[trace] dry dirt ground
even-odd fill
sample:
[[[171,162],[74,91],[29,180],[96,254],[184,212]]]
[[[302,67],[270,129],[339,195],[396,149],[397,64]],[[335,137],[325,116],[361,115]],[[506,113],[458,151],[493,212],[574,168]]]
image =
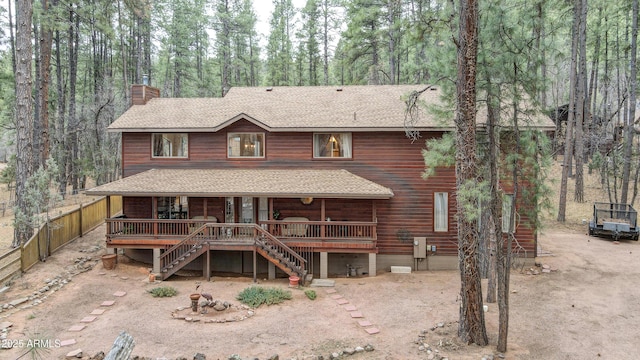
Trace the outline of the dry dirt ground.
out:
[[[132,262],[122,255],[115,270],[105,270],[99,258],[104,252],[104,227],[100,227],[88,235],[71,243],[42,263],[36,265],[0,294],[0,306],[43,291],[41,296],[0,312],[0,323],[11,324],[2,345],[18,345],[11,349],[0,349],[0,359],[16,359],[25,353],[27,345],[35,339],[46,339],[44,359],[60,359],[73,350],[82,349],[85,359],[101,351],[107,352],[121,331],[130,332],[136,343],[133,354],[154,359],[192,358],[197,353],[205,354],[208,359],[226,359],[234,353],[245,359],[265,359],[277,353],[283,359],[302,359],[308,355],[322,355],[326,358],[334,352],[371,344],[376,350],[352,355],[348,359],[429,359],[429,355],[418,343],[429,344],[431,349],[450,359],[478,359],[495,352],[498,318],[497,305],[489,304],[485,314],[490,345],[483,347],[462,345],[456,339],[458,312],[459,275],[457,271],[416,272],[409,274],[382,273],[373,278],[337,278],[333,288],[313,288],[318,294],[316,301],[309,300],[301,289],[292,289],[293,299],[279,305],[258,307],[253,316],[241,321],[220,323],[189,322],[172,318],[172,313],[179,307],[188,308],[198,277],[172,277],[166,282],[151,284],[148,280],[148,265]],[[505,359],[634,359],[640,354],[640,344],[635,337],[640,331],[640,285],[640,242],[614,241],[587,236],[580,219],[589,217],[589,207],[569,204],[567,226],[547,220],[547,229],[538,237],[543,256],[537,260],[556,271],[527,275],[527,269],[513,270],[511,278],[509,344]],[[202,290],[221,300],[237,304],[236,295],[253,283],[249,278],[216,277],[210,282],[202,281]],[[169,298],[154,298],[146,292],[155,286],[173,286],[179,295]],[[288,280],[280,279],[272,281],[259,280],[259,286],[288,288]],[[381,332],[370,336],[358,320],[367,320]],[[594,184],[588,186],[586,203],[598,200]],[[350,304],[364,316],[360,319],[352,318],[346,308]],[[90,322],[84,322],[97,308],[105,311]],[[334,295],[341,295],[349,304],[340,305]],[[85,325],[81,331],[70,331],[77,325]],[[112,306],[100,306],[105,301],[115,301]],[[76,343],[65,346],[57,346],[70,340]],[[114,296],[118,292],[127,292],[123,297]],[[63,279],[71,279],[63,286],[59,286]],[[195,313],[194,319],[208,319]]]

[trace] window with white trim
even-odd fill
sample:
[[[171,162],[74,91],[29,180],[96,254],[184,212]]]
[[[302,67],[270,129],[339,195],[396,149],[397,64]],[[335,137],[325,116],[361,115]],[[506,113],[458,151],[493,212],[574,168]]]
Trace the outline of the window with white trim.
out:
[[[314,133],[313,146],[314,158],[352,158],[352,133]]]
[[[502,233],[510,233],[514,231],[515,224],[514,220],[511,215],[512,215],[512,208],[514,205],[514,198],[513,194],[506,194],[503,196],[502,209]]]
[[[188,157],[188,133],[154,133],[152,136],[152,156],[157,158],[161,157],[170,158],[184,158]]]
[[[228,133],[228,158],[263,158],[265,153],[265,137],[264,133]]]
[[[448,231],[448,192],[434,192],[434,232],[444,232]]]

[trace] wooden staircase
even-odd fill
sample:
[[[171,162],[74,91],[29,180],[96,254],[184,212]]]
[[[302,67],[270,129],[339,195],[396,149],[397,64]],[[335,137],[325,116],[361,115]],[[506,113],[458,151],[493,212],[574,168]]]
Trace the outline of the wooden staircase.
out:
[[[166,250],[160,257],[161,277],[164,280],[181,269],[202,254],[209,250],[208,239],[210,238],[206,235],[208,232],[208,224],[204,224],[189,235],[179,243]]]
[[[160,256],[161,278],[164,280],[210,249],[210,245],[217,241],[217,236],[211,234],[227,233],[219,230],[223,227],[233,233],[233,227],[241,227],[245,235],[248,228],[253,230],[253,244],[255,251],[290,276],[298,276],[300,281],[303,286],[308,274],[306,267],[307,262],[304,258],[263,228],[256,224],[230,224],[208,223],[198,228],[177,244],[168,249]]]

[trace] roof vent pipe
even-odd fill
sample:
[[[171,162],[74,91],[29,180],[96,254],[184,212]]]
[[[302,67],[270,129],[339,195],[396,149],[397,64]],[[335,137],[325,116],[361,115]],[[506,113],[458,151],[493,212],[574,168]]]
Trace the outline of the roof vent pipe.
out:
[[[266,90],[267,91],[269,92],[273,90],[273,88],[271,87],[267,87]]]

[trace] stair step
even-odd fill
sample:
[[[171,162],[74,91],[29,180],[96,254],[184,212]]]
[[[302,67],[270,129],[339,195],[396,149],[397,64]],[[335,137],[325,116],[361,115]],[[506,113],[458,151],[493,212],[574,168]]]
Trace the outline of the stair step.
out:
[[[174,265],[169,265],[165,268],[170,269],[174,267]]]
[[[163,272],[165,273],[169,271],[166,269],[162,269],[162,273]]]

